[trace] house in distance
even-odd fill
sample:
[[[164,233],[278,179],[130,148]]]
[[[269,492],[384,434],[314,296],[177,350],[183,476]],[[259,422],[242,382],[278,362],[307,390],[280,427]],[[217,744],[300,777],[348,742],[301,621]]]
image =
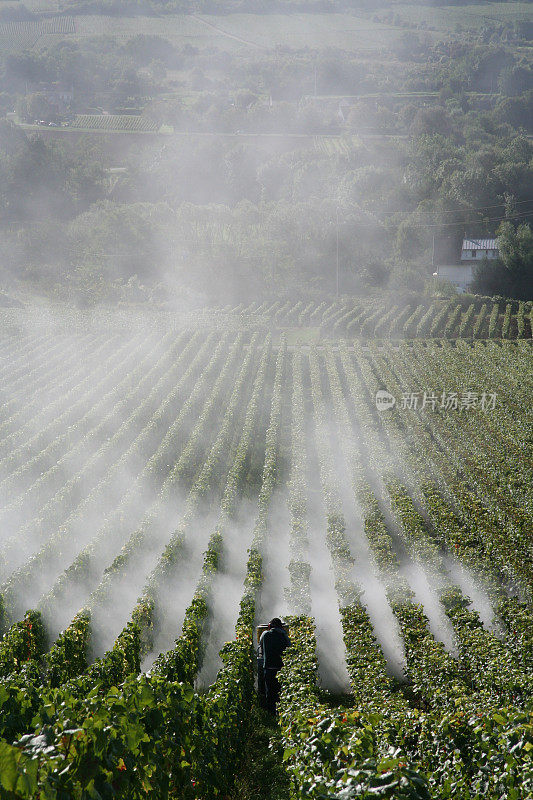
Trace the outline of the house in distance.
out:
[[[461,264],[467,264],[473,261],[486,259],[496,259],[499,255],[498,241],[494,238],[482,239],[475,239],[465,238],[463,241],[461,255]]]
[[[460,259],[460,263],[456,264],[437,266],[437,277],[450,282],[461,292],[468,291],[473,280],[474,276],[474,272],[476,264],[485,259],[493,260],[499,257],[499,251],[498,240],[495,238],[482,238],[484,239],[470,238],[465,236],[463,240]]]

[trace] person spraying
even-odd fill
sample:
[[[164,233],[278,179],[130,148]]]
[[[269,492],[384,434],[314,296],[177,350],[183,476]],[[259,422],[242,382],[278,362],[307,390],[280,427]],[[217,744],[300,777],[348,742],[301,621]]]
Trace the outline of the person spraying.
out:
[[[259,641],[259,668],[263,671],[258,680],[263,679],[266,709],[275,715],[276,705],[279,699],[280,685],[276,675],[283,665],[282,654],[290,644],[290,640],[280,619],[276,617],[270,621],[267,628],[262,634]]]

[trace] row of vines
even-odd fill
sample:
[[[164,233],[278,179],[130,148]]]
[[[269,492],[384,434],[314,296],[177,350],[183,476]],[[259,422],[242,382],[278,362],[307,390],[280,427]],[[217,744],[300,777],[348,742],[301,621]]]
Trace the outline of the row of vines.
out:
[[[258,332],[142,329],[126,337],[111,325],[59,336],[56,330],[2,336],[0,424],[1,569],[0,578],[0,797],[211,798],[230,796],[246,742],[254,692],[254,633],[272,574],[286,568],[285,599],[292,641],[283,667],[279,735],[294,798],[527,798],[533,791],[532,566],[531,351],[528,342],[420,343],[397,349],[349,342],[291,351]],[[323,579],[330,582],[341,640],[345,685],[334,699],[325,687],[321,596],[313,579],[317,553],[330,564]],[[215,601],[236,550],[231,545],[239,528],[246,553],[228,642],[217,644],[218,628],[225,624]],[[342,308],[300,306],[301,325],[342,318]],[[380,596],[387,625],[398,633],[394,649],[377,626],[372,598]],[[206,654],[218,644],[214,678],[203,684]],[[376,408],[375,393],[385,388],[398,401],[385,411]],[[265,565],[270,542],[289,563]],[[430,585],[433,605],[423,598],[419,575]],[[278,305],[280,325],[296,310]],[[429,325],[427,308],[416,325]],[[182,584],[188,591],[166,598]],[[265,314],[259,308],[236,313]]]
[[[480,301],[465,303],[457,300],[394,304],[371,300],[364,301],[338,300],[330,302],[280,301],[223,307],[221,313],[231,318],[236,316],[247,323],[281,327],[306,327],[319,328],[325,337],[400,339],[430,338],[465,339],[531,339],[533,328],[532,322],[533,308],[529,302],[506,302]]]

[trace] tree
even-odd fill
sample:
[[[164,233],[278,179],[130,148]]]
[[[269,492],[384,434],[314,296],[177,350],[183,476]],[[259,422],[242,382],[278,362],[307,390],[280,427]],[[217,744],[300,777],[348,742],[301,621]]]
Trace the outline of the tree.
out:
[[[529,224],[523,223],[516,227],[509,221],[503,221],[498,230],[498,237],[500,256],[497,260],[483,260],[474,274],[473,291],[484,294],[497,294],[523,300],[533,299],[533,231]]]
[[[529,133],[533,132],[533,89],[523,95],[515,97],[508,97],[499,102],[495,109],[496,116],[503,122],[508,122],[516,128],[525,128]]]
[[[499,80],[499,87],[501,92],[506,95],[520,95],[533,89],[533,70],[528,66],[517,65],[513,67],[507,67],[502,70]]]
[[[162,269],[172,262],[174,217],[169,207],[164,204],[139,203],[124,205],[104,201],[96,204],[71,222],[68,233],[72,263],[78,266],[84,266],[93,268],[107,280],[127,279],[135,275],[142,279],[158,277]]]
[[[48,100],[45,94],[41,93],[34,93],[26,97],[19,97],[16,105],[16,109],[18,117],[28,122],[43,120],[48,121],[57,119],[57,110]]]
[[[522,282],[527,276],[530,280],[533,276],[533,231],[529,224],[520,224],[516,229],[510,221],[504,221],[498,230],[498,239],[500,251],[500,257],[513,283]]]
[[[423,243],[421,238],[419,229],[407,220],[403,220],[398,227],[396,238],[396,253],[399,258],[404,261],[409,261],[419,256],[423,250]]]
[[[176,51],[171,42],[164,38],[156,35],[152,35],[138,34],[127,41],[124,46],[124,52],[133,59],[135,63],[144,66],[148,65],[154,60],[162,61],[165,67],[173,66],[176,58]]]
[[[410,132],[413,136],[418,137],[426,135],[437,135],[452,136],[454,131],[453,123],[445,109],[440,107],[421,109],[418,110],[411,125]]]

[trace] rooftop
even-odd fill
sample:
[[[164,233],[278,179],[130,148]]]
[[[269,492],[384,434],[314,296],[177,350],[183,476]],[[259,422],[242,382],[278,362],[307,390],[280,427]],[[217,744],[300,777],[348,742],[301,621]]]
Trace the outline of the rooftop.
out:
[[[462,250],[499,250],[498,241],[496,238],[479,239],[475,239],[465,238],[463,241]]]

